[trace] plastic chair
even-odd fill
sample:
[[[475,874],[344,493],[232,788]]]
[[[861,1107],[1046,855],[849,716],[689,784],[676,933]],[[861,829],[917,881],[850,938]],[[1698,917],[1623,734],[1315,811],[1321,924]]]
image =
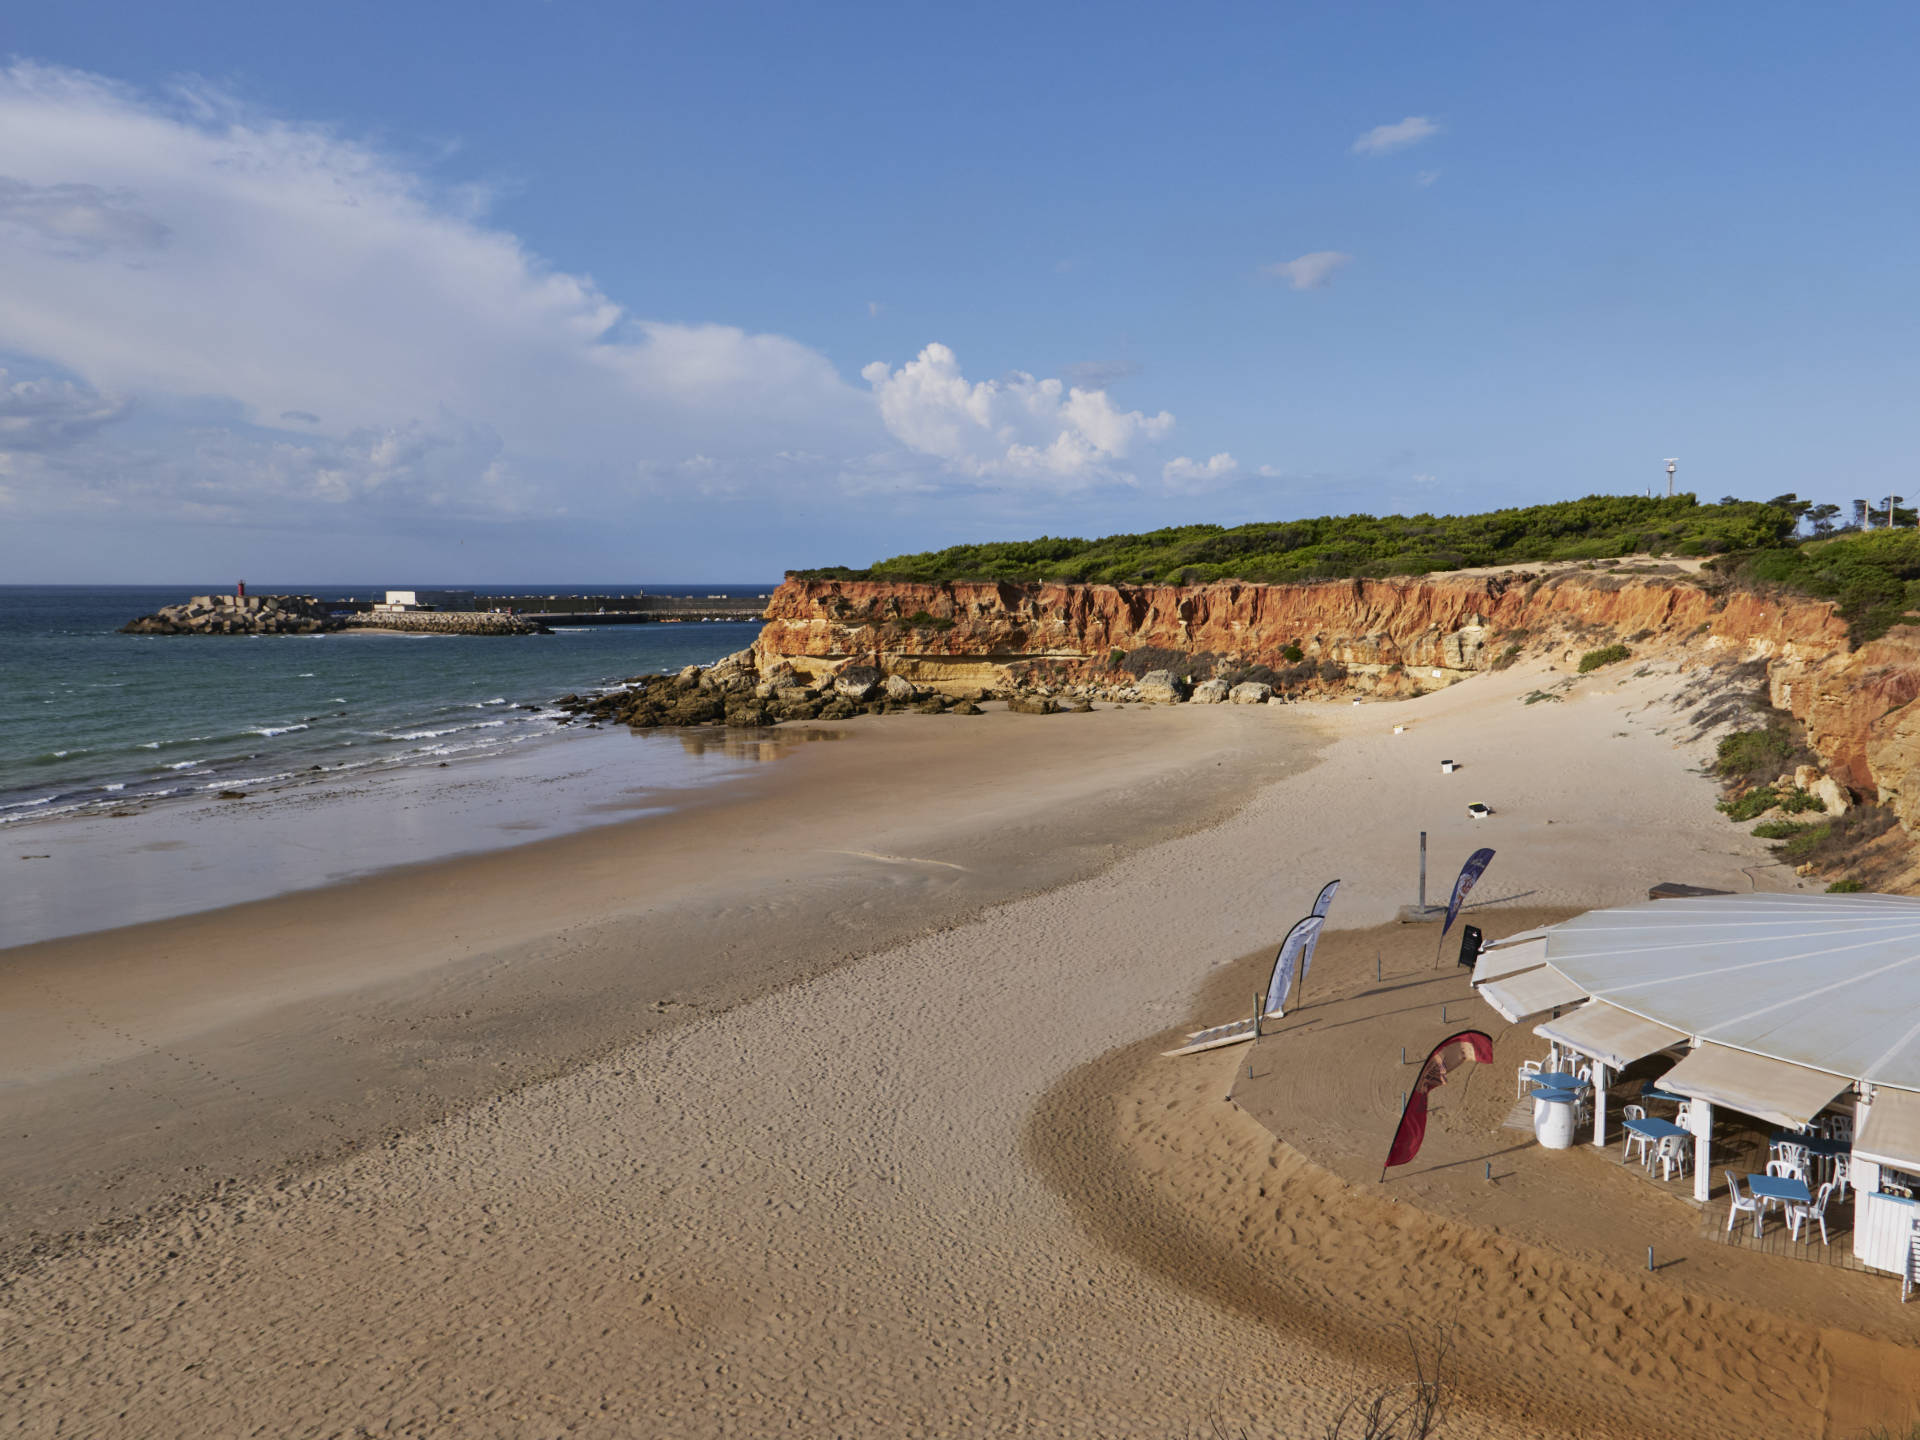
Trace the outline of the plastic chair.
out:
[[[1535,1078],[1544,1072],[1542,1062],[1530,1060],[1522,1063],[1518,1069],[1518,1098],[1526,1098]]]
[[[1622,1165],[1634,1158],[1634,1146],[1639,1146],[1641,1159],[1644,1164],[1649,1143],[1649,1137],[1626,1130],[1624,1139]],[[1645,1107],[1635,1104],[1629,1104],[1624,1107],[1622,1117],[1624,1121],[1646,1118]]]
[[[1850,1187],[1850,1157],[1844,1155],[1833,1157],[1832,1181],[1836,1188],[1836,1197],[1844,1202]]]
[[[1737,1177],[1730,1171],[1723,1171],[1727,1178],[1731,1203],[1727,1226],[1728,1234],[1733,1231],[1739,1213],[1744,1212],[1752,1213],[1755,1238],[1759,1238],[1762,1233],[1762,1220],[1760,1204],[1755,1196],[1743,1195]]]
[[[1828,1234],[1825,1222],[1825,1210],[1833,1192],[1833,1184],[1829,1182],[1821,1186],[1815,1199],[1808,1205],[1789,1204],[1786,1208],[1786,1216],[1791,1238],[1798,1242],[1800,1229],[1813,1221],[1817,1221],[1821,1230],[1823,1246],[1829,1244]]]
[[[1686,1175],[1690,1170],[1694,1146],[1682,1137],[1666,1137],[1660,1141],[1656,1158],[1661,1165],[1663,1181],[1671,1179],[1675,1174]]]
[[[1676,1114],[1674,1123],[1685,1129],[1690,1129],[1691,1101],[1680,1101],[1676,1108]]]

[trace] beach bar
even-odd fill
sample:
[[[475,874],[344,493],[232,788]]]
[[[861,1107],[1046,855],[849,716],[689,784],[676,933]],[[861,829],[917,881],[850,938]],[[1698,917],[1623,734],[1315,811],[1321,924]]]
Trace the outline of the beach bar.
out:
[[[1472,977],[1479,996],[1511,1023],[1529,1022],[1551,1048],[1540,1073],[1573,1072],[1592,1090],[1593,1145],[1607,1144],[1607,1083],[1638,1062],[1665,1058],[1672,1063],[1645,1092],[1678,1105],[1678,1121],[1629,1117],[1627,1142],[1660,1143],[1667,1162],[1692,1171],[1693,1199],[1707,1202],[1714,1176],[1715,1112],[1735,1112],[1774,1128],[1771,1148],[1785,1171],[1811,1165],[1832,1178],[1818,1200],[1786,1174],[1750,1177],[1751,1198],[1733,1180],[1730,1202],[1759,1214],[1774,1199],[1822,1217],[1829,1192],[1854,1193],[1853,1252],[1864,1265],[1912,1278],[1920,1254],[1920,899],[1899,896],[1754,894],[1669,899],[1591,912],[1555,926],[1507,938],[1483,950]],[[1675,1142],[1691,1138],[1691,1155],[1677,1155]]]

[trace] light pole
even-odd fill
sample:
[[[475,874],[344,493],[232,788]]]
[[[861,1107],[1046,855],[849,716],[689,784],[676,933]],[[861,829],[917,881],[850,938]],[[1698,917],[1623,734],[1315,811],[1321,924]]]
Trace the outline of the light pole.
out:
[[[1677,466],[1677,460],[1669,457],[1666,461],[1666,468],[1668,479],[1667,498],[1672,498],[1674,493],[1674,479]]]

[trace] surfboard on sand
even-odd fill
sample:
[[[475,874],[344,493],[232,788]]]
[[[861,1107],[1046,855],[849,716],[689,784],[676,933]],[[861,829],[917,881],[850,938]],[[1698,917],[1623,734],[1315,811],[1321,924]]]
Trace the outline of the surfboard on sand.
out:
[[[1255,1035],[1255,1022],[1249,1017],[1190,1034],[1187,1045],[1161,1053],[1165,1056],[1180,1056],[1252,1041]],[[1277,1014],[1262,1017],[1263,1021],[1279,1018]]]

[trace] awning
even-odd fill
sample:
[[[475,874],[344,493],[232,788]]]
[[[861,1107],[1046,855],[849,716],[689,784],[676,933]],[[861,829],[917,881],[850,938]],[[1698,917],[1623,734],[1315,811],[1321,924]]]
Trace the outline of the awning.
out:
[[[1509,1021],[1517,1023],[1556,1009],[1576,1004],[1588,998],[1586,991],[1550,967],[1542,967],[1481,986],[1477,994]]]
[[[1502,949],[1528,943],[1539,939],[1543,939],[1550,934],[1552,927],[1538,927],[1486,942],[1483,949],[1487,950]]]
[[[1849,1078],[1709,1043],[1699,1046],[1657,1082],[1662,1089],[1725,1106],[1779,1125],[1795,1128],[1803,1126],[1852,1083]]]
[[[1478,985],[1538,968],[1546,963],[1546,939],[1541,936],[1520,944],[1482,951],[1475,964],[1471,983]]]
[[[1544,1021],[1535,1027],[1535,1033],[1598,1060],[1617,1071],[1639,1059],[1681,1043],[1687,1038],[1683,1032],[1641,1017],[1597,999],[1564,1016]]]
[[[1893,1165],[1908,1172],[1920,1171],[1920,1093],[1879,1086],[1874,1089],[1872,1103],[1864,1109],[1865,1118],[1854,1137],[1853,1152],[1855,1156],[1879,1163]]]

